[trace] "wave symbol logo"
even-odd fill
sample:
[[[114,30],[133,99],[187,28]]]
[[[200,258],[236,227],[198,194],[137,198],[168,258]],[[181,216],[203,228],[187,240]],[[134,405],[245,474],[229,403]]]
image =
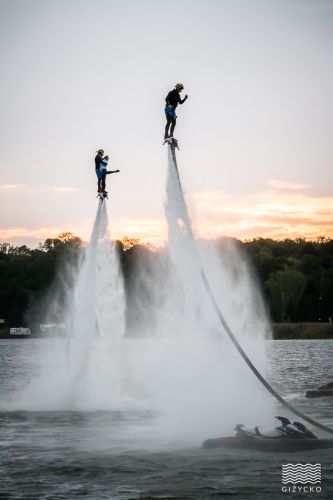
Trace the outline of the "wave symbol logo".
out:
[[[302,484],[306,484],[310,483],[312,484],[321,483],[321,464],[309,464],[311,463],[303,464],[299,463],[295,464],[287,464],[282,464],[282,483],[285,484],[291,483],[295,484],[299,483]]]

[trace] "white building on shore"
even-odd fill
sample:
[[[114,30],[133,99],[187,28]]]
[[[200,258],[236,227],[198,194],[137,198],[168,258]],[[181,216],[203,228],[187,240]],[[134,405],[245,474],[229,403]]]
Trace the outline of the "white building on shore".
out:
[[[13,327],[15,328],[10,328],[10,335],[21,336],[30,336],[31,334],[30,329],[28,328],[18,327],[20,328]]]

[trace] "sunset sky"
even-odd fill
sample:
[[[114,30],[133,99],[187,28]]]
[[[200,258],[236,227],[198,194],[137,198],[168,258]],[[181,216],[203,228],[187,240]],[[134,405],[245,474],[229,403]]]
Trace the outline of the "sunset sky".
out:
[[[121,172],[108,178],[110,197],[108,204],[111,236],[121,238],[126,235],[161,244],[167,239],[164,211],[167,150],[162,145],[165,120],[163,111],[165,94],[181,81],[190,99],[178,109],[178,121],[175,135],[180,141],[178,161],[188,204],[197,235],[204,238],[227,236],[245,239],[261,236],[275,238],[333,236],[333,2],[329,0],[119,0],[0,0],[0,59],[1,63],[0,98],[0,241],[33,246],[63,231],[70,231],[88,240],[97,208],[94,154],[102,146],[111,158],[111,167]]]

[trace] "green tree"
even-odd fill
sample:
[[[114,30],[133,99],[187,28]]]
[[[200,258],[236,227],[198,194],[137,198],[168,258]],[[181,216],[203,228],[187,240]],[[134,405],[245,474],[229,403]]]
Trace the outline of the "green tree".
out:
[[[61,266],[67,263],[76,266],[81,250],[81,240],[71,233],[61,233],[58,238],[48,239],[37,249],[29,249],[26,245],[16,247],[6,243],[0,244],[0,318],[5,319],[8,326],[25,326],[26,311],[29,310],[29,319],[33,322],[37,312],[38,304],[46,295],[51,284],[58,280],[57,286],[61,293],[61,288],[67,285],[69,280],[73,278],[71,274],[62,273],[63,277],[59,279],[57,272]]]

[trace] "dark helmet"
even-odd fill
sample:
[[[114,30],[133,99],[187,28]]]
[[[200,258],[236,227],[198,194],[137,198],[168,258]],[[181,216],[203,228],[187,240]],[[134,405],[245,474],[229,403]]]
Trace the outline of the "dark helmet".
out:
[[[180,92],[181,91],[185,88],[184,87],[181,83],[177,83],[175,86],[175,89]]]
[[[103,155],[104,154],[104,150],[103,149],[99,149],[97,152],[98,154]]]

